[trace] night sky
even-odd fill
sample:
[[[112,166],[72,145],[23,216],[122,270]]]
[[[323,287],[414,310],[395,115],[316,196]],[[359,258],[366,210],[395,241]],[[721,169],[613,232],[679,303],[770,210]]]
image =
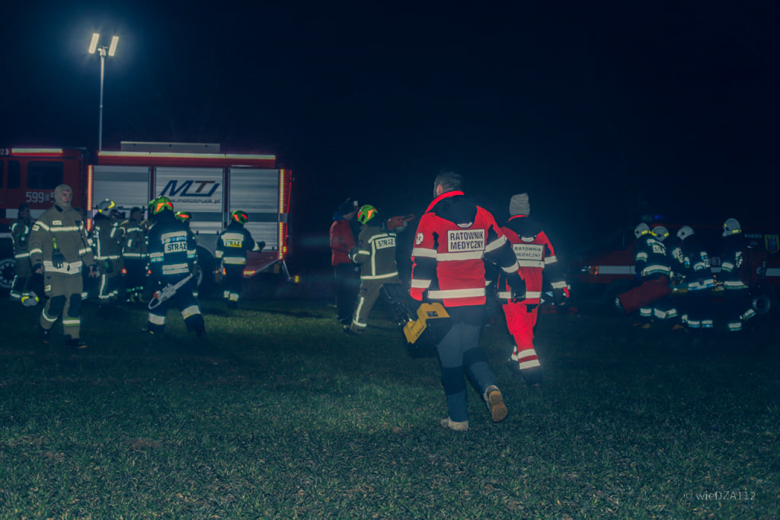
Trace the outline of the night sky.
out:
[[[608,233],[622,223],[633,224],[641,213],[664,213],[679,221],[719,224],[732,215],[749,225],[777,224],[780,57],[780,7],[769,0],[734,1],[562,2],[534,0],[511,3],[463,2],[402,7],[399,2],[250,2],[250,7],[194,2],[167,8],[165,2],[44,3],[3,7],[0,145],[98,146],[99,58],[86,52],[93,32],[120,36],[117,54],[106,63],[103,149],[118,149],[120,141],[221,142],[223,152],[272,152],[294,173],[292,230],[302,252],[329,228],[333,211],[347,195],[377,206],[383,214],[422,213],[431,198],[432,180],[443,166],[465,174],[469,193],[503,220],[512,194],[529,191],[533,216],[569,247]]]

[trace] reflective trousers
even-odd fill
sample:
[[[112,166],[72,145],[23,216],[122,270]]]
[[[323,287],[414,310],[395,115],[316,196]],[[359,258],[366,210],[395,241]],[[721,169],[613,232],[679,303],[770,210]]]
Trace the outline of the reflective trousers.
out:
[[[82,284],[82,276],[81,271],[73,274],[55,273],[44,273],[44,290],[47,297],[46,303],[40,317],[40,326],[45,329],[51,329],[58,318],[62,314],[63,332],[72,339],[78,339],[80,334],[80,320]]]
[[[521,372],[529,384],[541,383],[541,366],[533,343],[534,335],[533,330],[536,324],[539,304],[525,304],[521,302],[504,304],[503,307],[508,329],[515,341],[515,346],[510,360],[518,363]]]

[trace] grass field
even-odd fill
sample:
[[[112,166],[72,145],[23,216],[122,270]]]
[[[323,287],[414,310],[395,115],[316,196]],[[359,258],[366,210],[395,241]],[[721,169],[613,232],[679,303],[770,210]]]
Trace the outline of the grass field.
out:
[[[91,348],[75,353],[64,351],[59,323],[52,346],[37,344],[37,311],[2,302],[3,337],[0,356],[0,518],[549,518],[777,518],[780,513],[780,391],[778,326],[767,322],[753,335],[736,339],[723,335],[702,339],[662,334],[638,336],[623,319],[596,314],[540,316],[537,344],[546,372],[546,388],[533,394],[502,365],[511,344],[501,325],[483,330],[482,342],[503,389],[511,415],[495,426],[476,392],[470,394],[471,429],[464,434],[445,430],[437,422],[447,414],[436,358],[410,358],[386,309],[378,308],[367,333],[358,339],[344,335],[337,326],[334,309],[321,301],[255,301],[228,315],[218,301],[203,302],[209,335],[198,342],[172,310],[165,337],[143,337],[138,331],[146,323],[143,308],[124,310],[124,314],[99,315],[94,306],[85,308],[83,337]]]

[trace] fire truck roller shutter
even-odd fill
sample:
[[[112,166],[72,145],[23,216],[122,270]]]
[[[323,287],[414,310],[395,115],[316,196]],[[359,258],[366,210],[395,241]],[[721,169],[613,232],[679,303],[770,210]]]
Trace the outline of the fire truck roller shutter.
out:
[[[222,168],[188,167],[155,167],[155,183],[154,196],[166,196],[172,201],[175,211],[184,211],[193,214],[190,226],[193,233],[216,235],[223,230],[224,179],[226,171]]]
[[[135,207],[146,208],[148,201],[150,174],[150,168],[141,166],[99,166],[94,166],[93,176],[92,208],[87,208],[92,211],[98,203],[106,199],[115,201],[119,209],[125,211]]]
[[[231,168],[229,174],[229,195],[228,213],[239,209],[244,211],[248,214],[249,220],[243,227],[251,233],[252,237],[256,243],[265,242],[264,253],[274,252],[278,253],[280,246],[280,223],[287,223],[287,213],[280,213],[281,193],[278,169]],[[261,264],[257,266],[259,270],[275,262],[275,255],[265,255]]]

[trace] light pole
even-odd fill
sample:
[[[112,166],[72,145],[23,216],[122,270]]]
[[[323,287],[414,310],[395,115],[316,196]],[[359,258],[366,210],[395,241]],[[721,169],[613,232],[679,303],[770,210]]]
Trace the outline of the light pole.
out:
[[[99,33],[94,33],[91,42],[89,49],[89,54],[94,54],[98,50],[100,57],[100,95],[99,118],[99,146],[98,150],[102,152],[102,130],[103,108],[103,95],[104,73],[105,61],[106,55],[113,57],[115,53],[119,37],[113,35],[110,46],[100,46],[98,49],[98,42],[100,37]]]

